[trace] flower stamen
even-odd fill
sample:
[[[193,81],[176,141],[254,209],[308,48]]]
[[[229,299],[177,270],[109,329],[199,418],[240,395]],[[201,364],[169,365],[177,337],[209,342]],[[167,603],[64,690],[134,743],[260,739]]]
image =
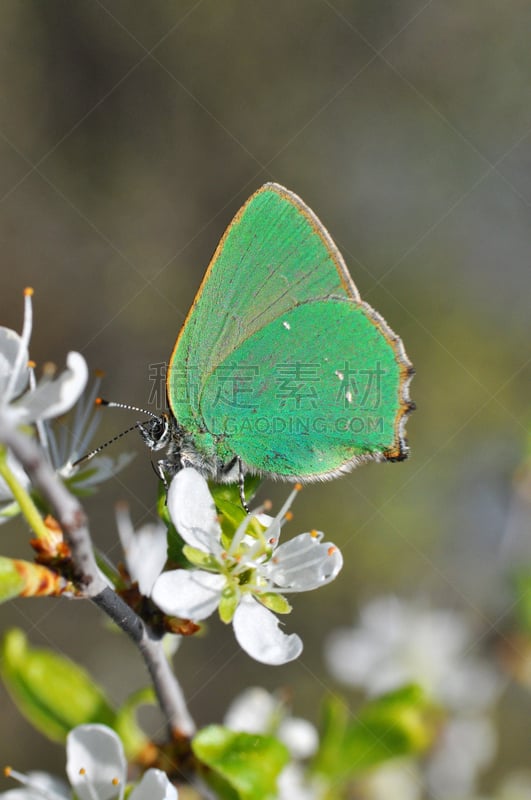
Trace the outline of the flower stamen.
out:
[[[13,779],[24,786],[28,787],[33,795],[42,797],[42,800],[64,800],[59,795],[52,791],[46,789],[40,786],[33,780],[29,777],[21,773],[9,766],[5,766],[3,772],[5,777]]]
[[[27,361],[26,353],[28,353],[33,323],[33,313],[31,297],[34,289],[28,288],[24,290],[24,315],[23,326],[20,345],[7,385],[5,392],[5,396],[9,398],[12,397],[13,391],[18,382],[19,376],[24,366],[24,362]]]
[[[89,796],[90,796],[91,800],[99,800],[94,788],[94,787],[88,778],[88,774],[86,768],[82,767],[79,770],[79,775],[85,779],[85,787]]]

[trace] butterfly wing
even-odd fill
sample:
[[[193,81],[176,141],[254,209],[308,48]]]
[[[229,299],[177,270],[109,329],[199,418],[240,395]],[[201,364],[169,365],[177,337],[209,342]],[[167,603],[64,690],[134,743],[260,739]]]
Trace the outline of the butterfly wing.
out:
[[[217,437],[224,461],[237,454],[251,470],[303,481],[331,477],[369,459],[401,459],[407,453],[402,428],[408,408],[400,396],[401,368],[392,345],[364,306],[347,298],[331,297],[326,300],[309,301],[299,304],[246,339],[207,379],[200,400],[200,410],[207,429]]]
[[[348,445],[348,436],[333,433],[338,452],[319,474],[324,474],[360,457],[401,457],[405,451],[402,433],[403,419],[409,407],[407,388],[411,368],[399,339],[392,333],[382,318],[361,300],[341,256],[325,228],[300,198],[277,184],[266,184],[249,199],[230,224],[214,255],[171,355],[168,373],[168,397],[173,413],[181,425],[193,434],[215,434],[218,454],[223,458],[232,452],[254,468],[286,475],[301,475],[299,467],[306,463],[306,473],[311,474],[311,447],[304,446],[304,454],[279,468],[294,445],[293,438],[284,442],[281,435],[257,437],[254,445],[245,434],[244,421],[259,414],[289,413],[286,403],[279,408],[277,395],[281,373],[326,354],[334,361],[333,380],[325,369],[321,374],[321,412],[337,394],[343,362],[350,369],[378,369],[368,352],[360,359],[360,325],[374,355],[384,355],[389,374],[386,384],[388,427],[392,416],[392,436],[387,430],[384,439],[371,438]],[[249,388],[252,369],[259,368],[262,378],[251,382],[254,394],[260,385],[260,401],[244,408],[225,410],[230,416],[220,417],[219,401],[231,395],[234,407],[239,386]],[[352,406],[358,386],[349,372],[350,390],[346,388],[341,402]],[[328,439],[321,437],[319,447],[326,451]],[[264,466],[264,446],[272,467]],[[243,374],[233,373],[242,367]]]

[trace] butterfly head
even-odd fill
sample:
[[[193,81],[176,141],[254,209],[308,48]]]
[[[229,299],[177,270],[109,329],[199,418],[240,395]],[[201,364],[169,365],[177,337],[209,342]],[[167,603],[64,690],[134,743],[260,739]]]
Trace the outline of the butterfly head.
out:
[[[154,416],[146,422],[138,424],[138,428],[143,439],[146,444],[151,450],[156,451],[166,448],[170,443],[175,432],[175,423],[169,413],[163,412],[158,416]]]

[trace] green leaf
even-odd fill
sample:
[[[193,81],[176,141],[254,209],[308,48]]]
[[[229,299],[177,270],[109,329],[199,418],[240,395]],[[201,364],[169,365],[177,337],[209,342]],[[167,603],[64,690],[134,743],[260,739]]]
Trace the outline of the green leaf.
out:
[[[170,517],[167,505],[167,491],[162,481],[159,481],[157,504],[157,512],[159,517],[167,528],[168,554],[168,558],[173,566],[185,567],[189,565],[186,558],[183,554],[183,549],[185,545],[184,541],[177,531]]]
[[[85,481],[88,481],[99,472],[97,467],[89,466],[90,467],[83,468],[78,472],[68,478],[64,482],[72,493],[79,497],[88,497],[96,493],[98,488],[96,484],[92,485],[83,485]]]
[[[350,717],[350,712],[346,701],[336,695],[325,698],[321,715],[321,726],[320,745],[313,766],[319,773],[335,778],[342,771],[343,755],[342,750]]]
[[[124,746],[126,756],[128,760],[134,760],[151,745],[151,741],[139,726],[136,717],[138,708],[143,705],[156,705],[156,696],[153,687],[145,687],[131,695],[116,713],[114,728],[119,736]]]
[[[292,607],[285,597],[275,592],[265,592],[263,593],[255,593],[255,598],[262,604],[269,609],[278,614],[286,614],[291,612]]]
[[[277,795],[277,777],[290,758],[285,746],[273,737],[231,731],[221,726],[212,725],[200,731],[192,740],[192,749],[198,759],[213,770],[215,774],[225,780],[233,789],[240,800],[273,800]]]
[[[17,569],[13,560],[5,557],[0,557],[0,602],[4,602],[19,595],[25,587],[25,581]]]
[[[517,603],[516,608],[518,620],[519,624],[526,633],[531,634],[531,569],[525,568],[517,571],[513,578],[513,582],[515,589]]]
[[[240,594],[234,585],[228,584],[222,589],[219,607],[219,614],[221,621],[227,624],[231,622],[239,602]]]
[[[239,488],[238,484],[219,484],[209,483],[209,488],[213,497],[217,509],[221,516],[221,525],[224,533],[230,539],[238,527],[247,515],[241,503]],[[249,475],[245,477],[244,492],[247,503],[251,500],[258,488],[261,480],[259,476],[253,476]]]
[[[396,757],[415,754],[423,751],[430,745],[435,733],[435,716],[433,706],[427,701],[421,688],[417,686],[407,686],[374,700],[357,713],[355,719],[347,722],[347,706],[337,701],[329,704],[326,713],[325,729],[314,765],[315,770],[334,779],[344,779]]]
[[[24,633],[16,628],[6,633],[2,643],[0,668],[2,677],[9,692],[21,712],[36,728],[52,740],[63,741],[70,730],[80,724],[97,722],[113,726],[114,713],[103,692],[84,670],[71,661],[48,650],[29,647]]]
[[[13,518],[21,513],[20,505],[15,501],[14,501],[4,506],[0,511],[0,518],[5,519],[9,519]]]
[[[215,558],[210,554],[204,551],[186,544],[182,551],[188,562],[199,568],[215,572],[219,572],[219,565]]]

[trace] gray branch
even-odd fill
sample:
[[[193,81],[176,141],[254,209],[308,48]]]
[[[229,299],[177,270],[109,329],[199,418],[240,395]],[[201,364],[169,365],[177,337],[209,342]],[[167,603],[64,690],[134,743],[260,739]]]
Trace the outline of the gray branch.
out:
[[[0,421],[0,439],[12,452],[24,468],[33,484],[49,502],[69,544],[76,576],[75,583],[80,592],[103,610],[137,645],[143,657],[153,682],[157,697],[172,736],[191,736],[195,730],[195,725],[188,711],[182,690],[164,653],[161,640],[151,629],[109,586],[97,567],[86,516],[81,504],[63,485],[37,445],[28,437],[7,426]]]

